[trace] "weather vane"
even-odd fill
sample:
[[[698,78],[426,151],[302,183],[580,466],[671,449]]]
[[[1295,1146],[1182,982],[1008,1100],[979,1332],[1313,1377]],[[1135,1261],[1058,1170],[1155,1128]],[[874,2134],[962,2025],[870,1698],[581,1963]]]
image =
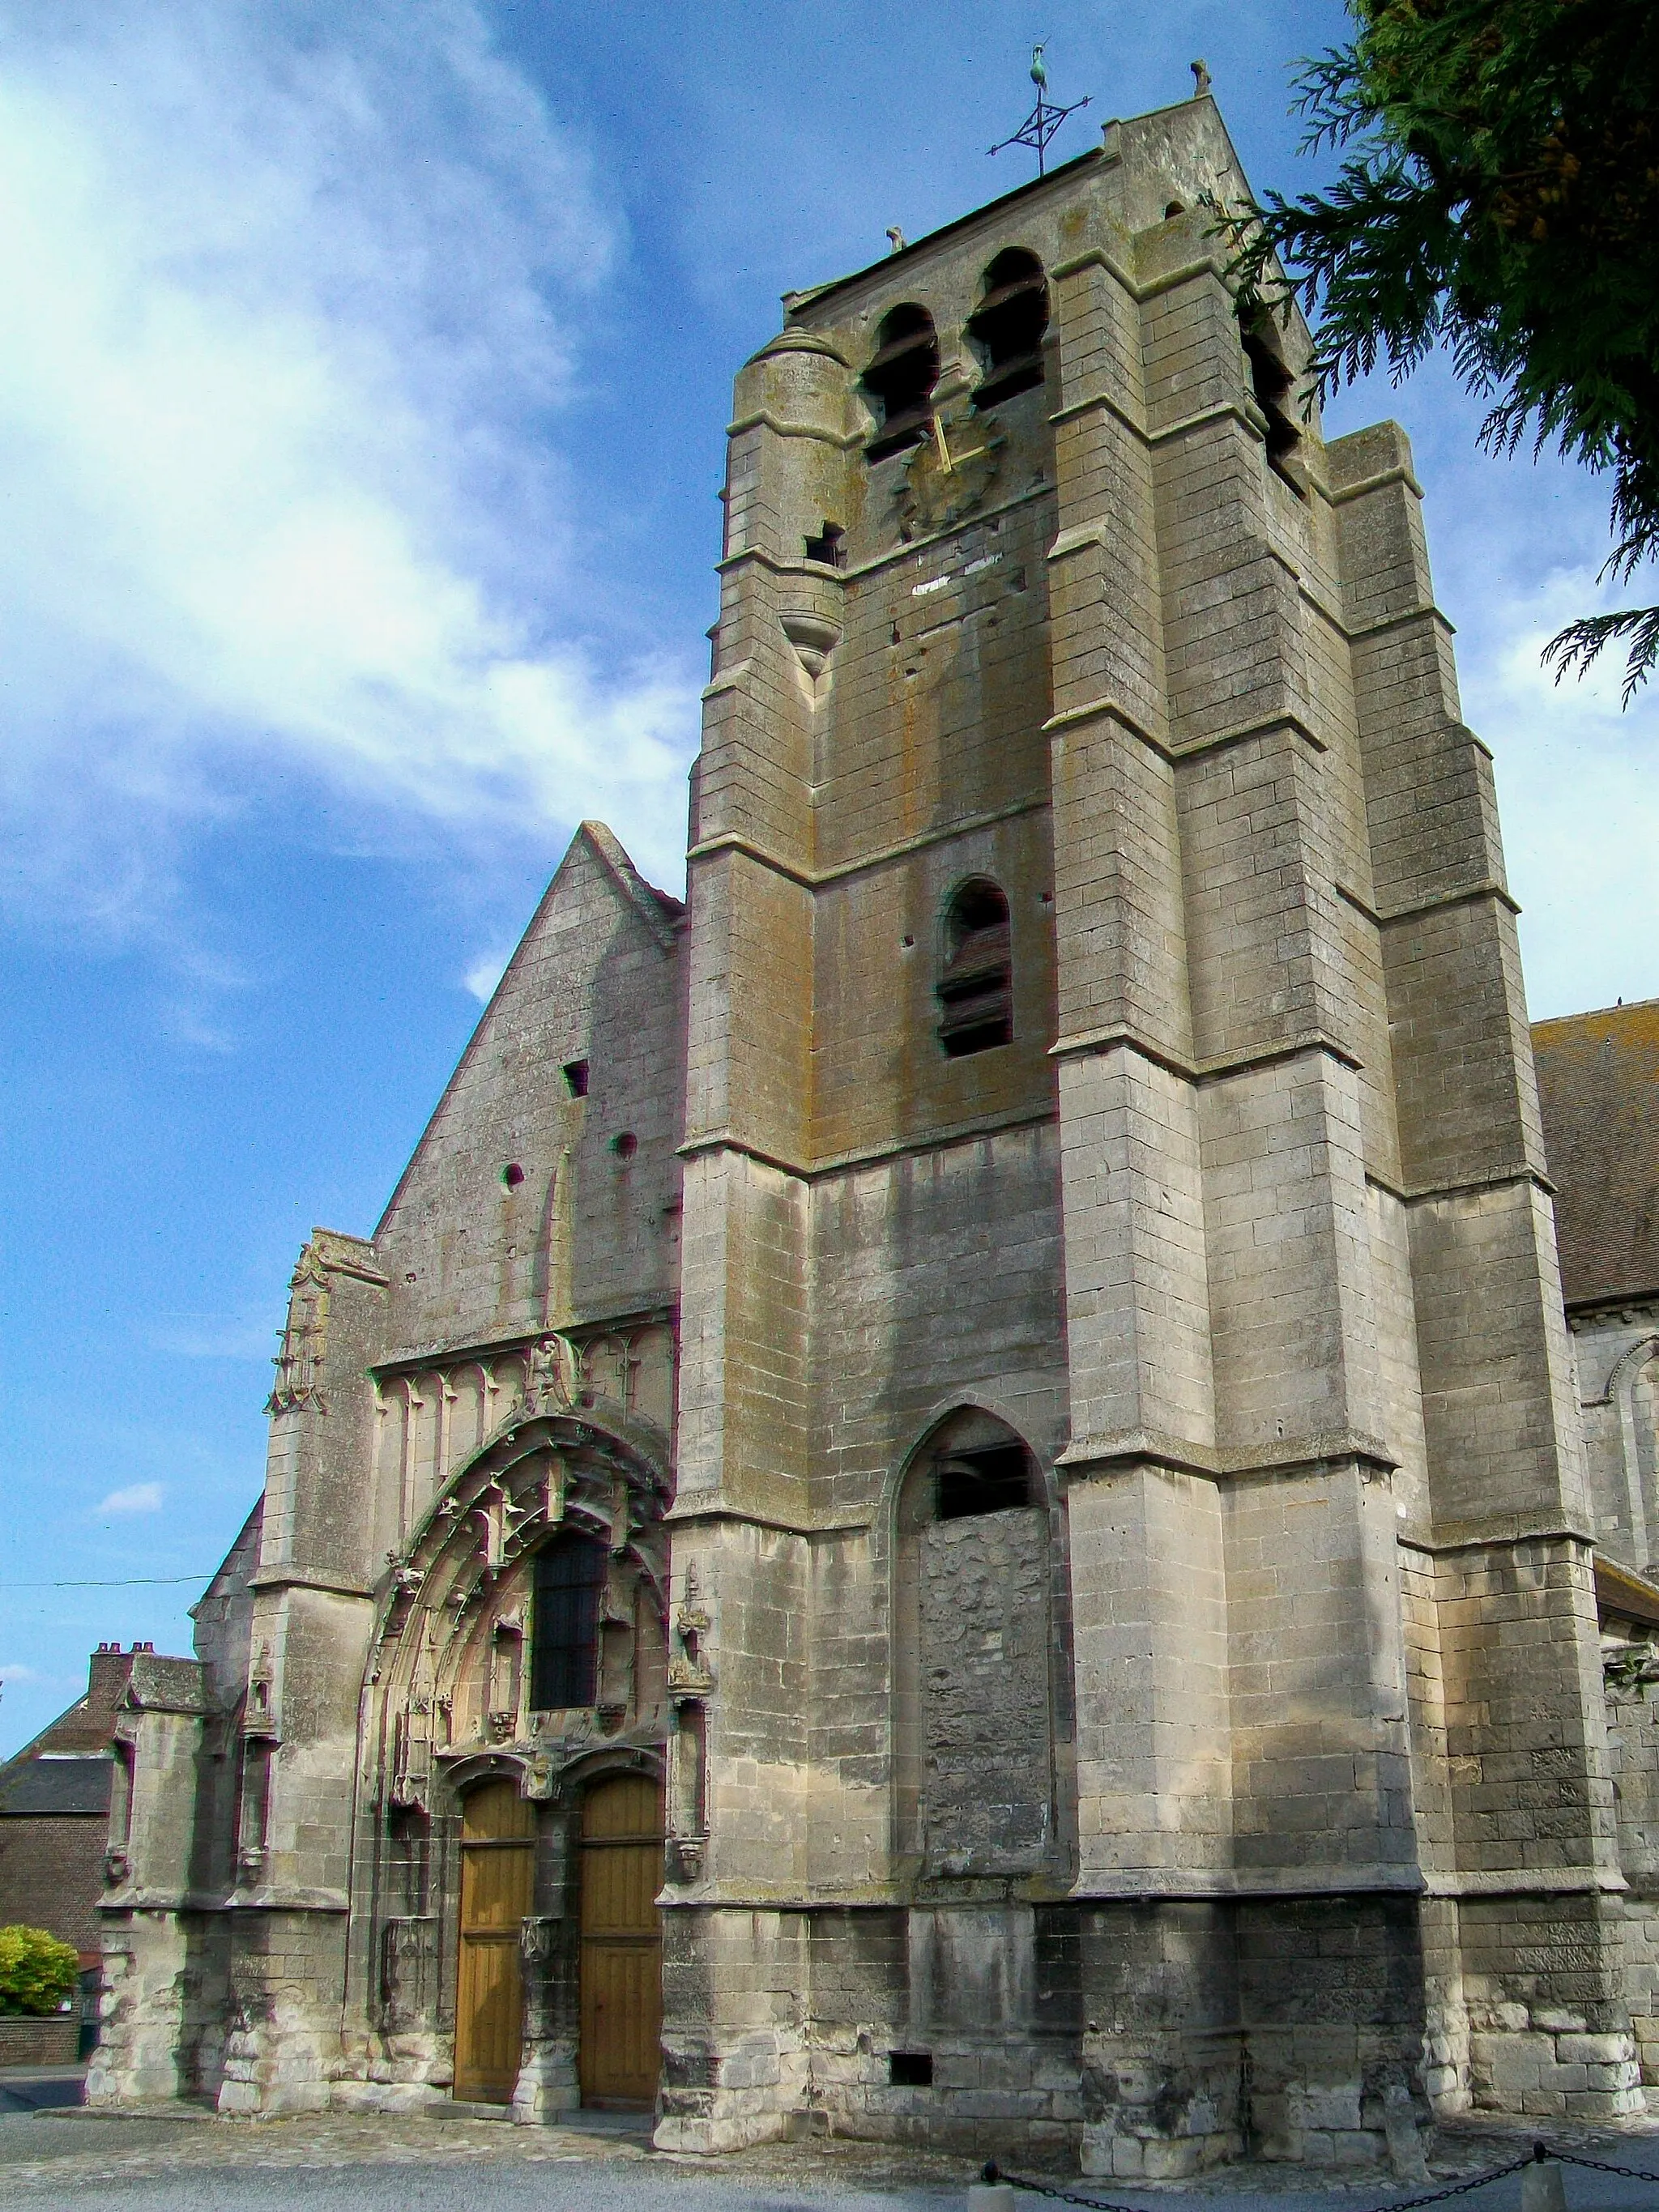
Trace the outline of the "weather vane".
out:
[[[992,155],[1017,143],[1034,148],[1037,155],[1039,175],[1046,173],[1046,149],[1061,124],[1072,113],[1090,104],[1089,95],[1063,108],[1047,102],[1048,76],[1043,59],[1044,43],[1038,43],[1033,49],[1030,76],[1036,89],[1036,106],[1012,136],[988,149]]]

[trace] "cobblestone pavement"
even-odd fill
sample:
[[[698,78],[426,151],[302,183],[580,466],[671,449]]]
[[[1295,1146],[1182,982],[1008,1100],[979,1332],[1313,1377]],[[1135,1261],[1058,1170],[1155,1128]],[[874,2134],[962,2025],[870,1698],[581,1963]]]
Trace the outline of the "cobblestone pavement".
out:
[[[469,2117],[317,2117],[265,2121],[226,2120],[204,2111],[172,2106],[117,2116],[62,2110],[0,2116],[0,2207],[112,2209],[112,2212],[963,2212],[971,2160],[821,2139],[710,2160],[658,2154],[640,2133],[522,2128]],[[1284,2212],[1367,2212],[1419,2194],[1379,2172],[1320,2174],[1304,2167],[1257,2165],[1224,2169],[1197,2185],[1132,2186],[1068,2180],[1061,2185],[1154,2212],[1247,2212],[1268,2202]],[[1650,2183],[1566,2167],[1568,2212],[1659,2212],[1659,2118],[1618,2131],[1552,2128],[1553,2143],[1653,2175]],[[1443,2129],[1431,2148],[1431,2188],[1508,2161],[1527,2148],[1530,2130],[1486,2123]],[[1471,2212],[1520,2212],[1518,2177],[1454,2201]],[[1018,2199],[1024,2212],[1048,2212],[1043,2198]]]

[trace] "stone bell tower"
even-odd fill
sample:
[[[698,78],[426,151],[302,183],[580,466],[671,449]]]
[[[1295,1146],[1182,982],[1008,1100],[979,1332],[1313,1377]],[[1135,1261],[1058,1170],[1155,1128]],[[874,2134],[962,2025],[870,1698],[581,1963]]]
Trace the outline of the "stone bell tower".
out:
[[[1090,2172],[1179,2172],[1240,2148],[1361,2154],[1434,2100],[1522,2104],[1577,2035],[1606,2043],[1594,2110],[1631,2103],[1589,1549],[1528,1040],[1486,749],[1460,721],[1448,625],[1433,605],[1409,450],[1391,423],[1327,444],[1300,404],[1306,331],[1242,326],[1202,199],[1249,190],[1205,95],[1107,131],[1100,149],[841,283],[786,296],[786,327],[740,373],[731,434],[721,605],[693,805],[683,1302],[671,1677],[675,1692],[662,2141],[714,2148],[805,2124],[1000,2146],[1076,2143]]]

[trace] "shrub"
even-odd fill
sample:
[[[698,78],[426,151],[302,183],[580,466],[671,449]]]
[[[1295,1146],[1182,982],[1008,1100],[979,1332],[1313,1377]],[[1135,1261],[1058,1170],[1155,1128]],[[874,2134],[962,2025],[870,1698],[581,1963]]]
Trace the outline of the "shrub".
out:
[[[78,1972],[77,1950],[42,1929],[21,1924],[0,1927],[0,2013],[55,2014],[74,1989]]]

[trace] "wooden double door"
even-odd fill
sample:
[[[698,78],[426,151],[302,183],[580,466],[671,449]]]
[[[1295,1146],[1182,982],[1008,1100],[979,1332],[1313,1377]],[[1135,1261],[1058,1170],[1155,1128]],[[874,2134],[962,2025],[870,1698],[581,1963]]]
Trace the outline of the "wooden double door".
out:
[[[659,1788],[650,1778],[628,1776],[599,1783],[583,1802],[580,1850],[579,2075],[584,2104],[649,2105],[655,2098],[659,2063],[661,1935],[654,1899],[661,1880],[663,1824]],[[520,1924],[535,1909],[535,1808],[508,1779],[480,1784],[463,1802],[454,2096],[460,2100],[506,2104],[512,2097],[520,2063],[524,2013]]]

